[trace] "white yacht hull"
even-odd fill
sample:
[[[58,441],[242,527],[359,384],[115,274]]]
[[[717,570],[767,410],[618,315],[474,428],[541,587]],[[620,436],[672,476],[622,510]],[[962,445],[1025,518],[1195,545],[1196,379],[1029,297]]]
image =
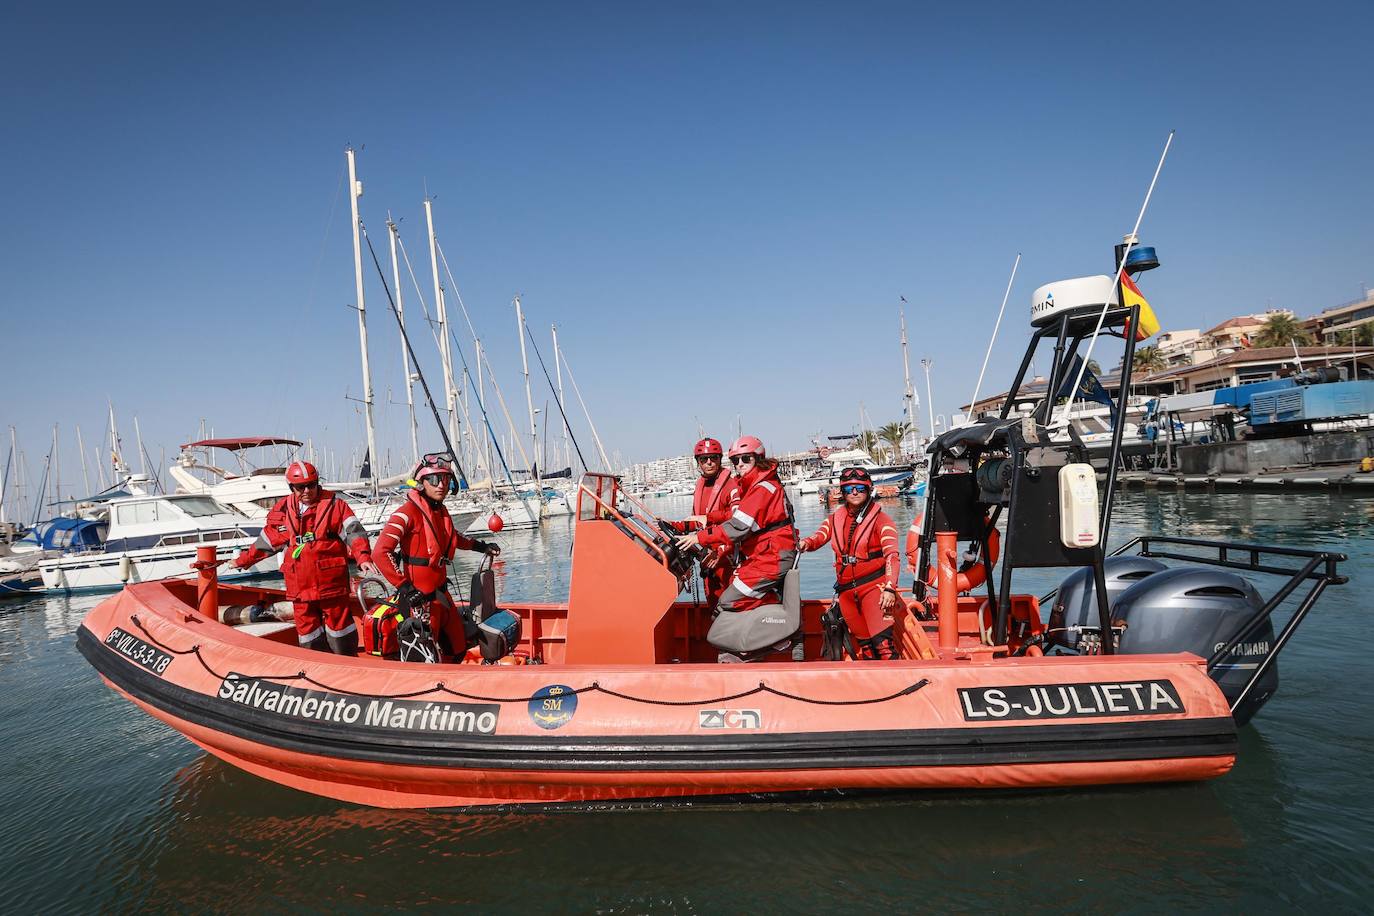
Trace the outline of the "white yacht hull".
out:
[[[191,578],[196,574],[191,567],[196,558],[197,544],[184,544],[173,547],[155,547],[138,550],[82,553],[44,560],[39,565],[44,592],[67,593],[119,589],[128,583],[176,577]],[[221,567],[219,579],[226,580],[271,574],[279,569],[279,555],[272,555],[243,573],[231,566]],[[253,537],[215,542],[217,559],[230,559],[252,543]]]

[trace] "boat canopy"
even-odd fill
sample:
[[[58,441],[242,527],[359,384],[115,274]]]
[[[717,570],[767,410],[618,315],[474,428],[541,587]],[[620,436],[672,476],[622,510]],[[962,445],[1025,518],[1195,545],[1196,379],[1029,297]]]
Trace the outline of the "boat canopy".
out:
[[[36,545],[40,550],[60,550],[94,548],[100,546],[104,539],[105,522],[86,519],[63,517],[56,517],[39,524],[29,531],[22,540]]]
[[[242,437],[238,438],[224,438],[200,440],[182,445],[181,449],[200,448],[221,448],[232,451],[276,445],[283,445],[298,447],[302,445],[300,441],[279,437]]]

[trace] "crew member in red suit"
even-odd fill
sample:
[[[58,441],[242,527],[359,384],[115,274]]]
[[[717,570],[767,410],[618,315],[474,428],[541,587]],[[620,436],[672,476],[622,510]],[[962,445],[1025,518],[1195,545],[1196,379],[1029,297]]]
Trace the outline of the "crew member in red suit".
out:
[[[376,575],[365,531],[347,503],[331,491],[321,488],[317,469],[306,461],[293,461],[285,475],[291,491],[271,508],[257,540],[235,558],[234,565],[242,570],[280,551],[284,551],[281,566],[287,593],[294,606],[298,643],[303,647],[355,656],[358,642],[357,630],[350,611],[348,561],[350,554],[364,575]]]
[[[447,589],[447,568],[458,548],[493,555],[501,553],[498,545],[468,538],[456,531],[444,501],[456,478],[446,459],[427,455],[412,475],[418,485],[385,524],[376,541],[374,556],[382,575],[394,586],[403,602],[413,609],[428,608],[431,627],[443,654],[450,658],[461,657],[467,649],[467,639],[462,617]]]
[[[680,522],[667,522],[678,533],[699,531],[709,525],[719,525],[730,517],[739,500],[740,492],[738,478],[723,469],[723,449],[720,441],[707,437],[697,442],[694,448],[694,457],[700,474],[693,497],[692,515]],[[701,563],[701,576],[705,593],[707,607],[714,609],[720,597],[731,581],[734,571],[728,547],[717,547]]]
[[[799,551],[806,552],[817,550],[829,541],[835,551],[836,589],[840,610],[853,637],[859,657],[865,659],[891,659],[895,654],[891,616],[898,600],[899,566],[898,536],[895,524],[873,497],[873,483],[867,470],[851,467],[841,473],[842,503],[821,525],[816,532],[799,542]]]
[[[741,491],[738,503],[723,522],[706,525],[703,530],[682,535],[676,540],[681,548],[689,549],[699,544],[709,548],[733,548],[735,572],[717,605],[719,611],[749,611],[761,606],[780,603],[782,579],[796,557],[797,539],[792,510],[777,473],[777,463],[767,458],[763,443],[754,436],[742,436],[730,447],[729,457]]]

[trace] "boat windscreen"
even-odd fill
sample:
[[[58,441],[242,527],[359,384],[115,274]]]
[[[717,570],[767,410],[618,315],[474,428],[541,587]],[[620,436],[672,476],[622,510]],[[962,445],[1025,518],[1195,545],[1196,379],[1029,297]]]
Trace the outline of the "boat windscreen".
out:
[[[202,496],[179,496],[168,499],[180,510],[193,517],[215,516],[229,514],[229,510],[213,499]]]

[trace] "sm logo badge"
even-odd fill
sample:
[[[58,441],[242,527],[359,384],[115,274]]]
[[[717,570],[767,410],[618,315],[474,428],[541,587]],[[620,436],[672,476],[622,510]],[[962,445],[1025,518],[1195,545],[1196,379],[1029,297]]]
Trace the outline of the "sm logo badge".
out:
[[[530,699],[528,705],[528,712],[533,722],[542,729],[558,729],[574,718],[578,703],[578,696],[571,688],[563,685],[550,685],[539,689]]]
[[[761,714],[759,710],[709,709],[703,709],[698,711],[698,724],[700,728],[709,729],[757,729],[761,727]]]

